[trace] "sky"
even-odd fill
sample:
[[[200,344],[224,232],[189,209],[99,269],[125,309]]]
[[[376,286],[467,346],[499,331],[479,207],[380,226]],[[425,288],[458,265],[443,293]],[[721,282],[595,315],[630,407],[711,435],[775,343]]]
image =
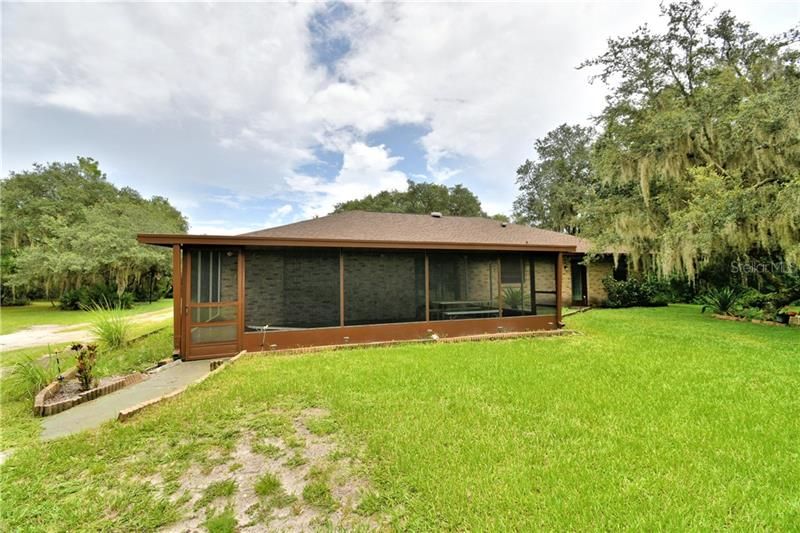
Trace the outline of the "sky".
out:
[[[583,60],[602,54],[607,38],[631,33],[641,23],[661,28],[657,2],[537,2],[506,4],[176,3],[2,4],[2,176],[31,168],[33,162],[74,161],[78,155],[96,158],[112,183],[135,188],[145,196],[164,195],[188,217],[192,234],[236,234],[326,214],[338,203],[387,189],[405,189],[407,179],[452,185],[461,183],[477,194],[488,214],[510,213],[516,192],[515,171],[526,158],[534,158],[533,142],[561,123],[587,123],[603,109],[606,87],[588,82],[592,72],[575,69]],[[737,2],[717,2],[717,9],[729,9],[764,35],[780,33],[800,21],[800,2]]]

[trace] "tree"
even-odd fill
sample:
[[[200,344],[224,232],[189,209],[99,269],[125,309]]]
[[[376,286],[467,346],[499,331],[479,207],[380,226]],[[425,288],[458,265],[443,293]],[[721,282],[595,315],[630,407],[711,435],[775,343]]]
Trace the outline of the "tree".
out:
[[[476,195],[467,188],[459,184],[449,188],[444,185],[423,182],[419,183],[409,180],[407,191],[382,191],[377,194],[337,204],[334,209],[334,213],[356,210],[379,212],[385,212],[427,214],[434,212],[440,212],[445,215],[456,216],[486,216]]]
[[[34,165],[33,170],[13,174],[1,183],[2,205],[3,285],[5,299],[17,299],[16,291],[23,293],[41,291],[47,297],[57,296],[68,290],[90,284],[103,284],[113,288],[120,297],[128,289],[139,284],[144,274],[169,275],[171,264],[168,251],[139,245],[135,236],[141,232],[160,232],[181,233],[187,231],[187,224],[181,213],[160,196],[145,200],[135,190],[128,188],[118,189],[108,182],[95,160],[79,157],[77,163],[52,163],[48,165]]]
[[[600,69],[596,77],[609,86],[608,103],[598,120],[601,131],[593,149],[592,166],[598,182],[607,185],[606,193],[594,199],[588,215],[595,222],[587,228],[599,242],[624,246],[631,252],[631,261],[665,275],[680,274],[694,278],[700,270],[721,259],[781,258],[790,264],[800,265],[800,77],[797,28],[775,38],[762,38],[726,10],[714,18],[697,0],[661,7],[667,26],[660,34],[643,25],[631,36],[608,40],[608,51],[581,66]]]
[[[527,160],[517,169],[517,183],[520,189],[520,194],[514,203],[514,216],[517,221],[538,227],[575,234],[579,232],[583,215],[581,211],[591,195],[594,186],[592,178],[590,156],[594,133],[593,128],[563,124],[547,133],[545,137],[535,141],[534,148],[537,154],[536,161]]]

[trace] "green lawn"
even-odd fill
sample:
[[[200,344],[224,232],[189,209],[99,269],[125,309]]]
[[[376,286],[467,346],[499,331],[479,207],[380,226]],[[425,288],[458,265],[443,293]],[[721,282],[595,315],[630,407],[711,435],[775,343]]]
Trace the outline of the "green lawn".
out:
[[[171,324],[168,322],[143,324],[136,327],[134,333],[140,337],[123,348],[109,352],[101,351],[98,357],[95,372],[97,377],[124,374],[148,368],[158,361],[171,355],[173,341]],[[33,398],[25,395],[21,386],[15,379],[12,372],[0,377],[0,450],[17,449],[36,441],[41,431],[40,420],[32,415]],[[62,371],[74,366],[74,357],[62,357],[60,361]],[[38,355],[42,352],[31,351],[30,355]]]
[[[29,358],[37,358],[49,354],[53,354],[66,348],[72,343],[64,343],[60,344],[53,344],[0,352],[0,367],[6,367],[11,366],[20,361],[23,361]],[[137,323],[131,324],[129,334],[131,338],[135,338],[155,330],[172,326],[172,316],[161,321]]]
[[[169,503],[181,478],[193,465],[207,465],[251,433],[285,435],[288,421],[300,409],[312,406],[329,410],[324,427],[348,453],[362,461],[371,485],[359,512],[383,517],[392,528],[413,530],[664,529],[796,530],[800,518],[800,330],[712,319],[693,305],[666,308],[592,311],[568,317],[567,324],[582,334],[571,337],[388,347],[301,355],[246,358],[183,395],[122,425],[113,422],[96,432],[18,449],[1,469],[3,496],[0,508],[3,529],[98,530],[153,529],[179,519],[182,512]],[[326,496],[323,476],[306,486]],[[231,525],[230,511],[207,519]],[[160,490],[146,479],[156,474],[165,482]]]
[[[63,311],[56,305],[43,301],[37,301],[25,306],[0,307],[0,335],[8,334],[35,325],[69,325],[89,322],[91,318],[91,313],[87,311]],[[170,308],[172,304],[172,299],[163,299],[152,303],[136,303],[132,309],[123,311],[125,315],[133,315]]]

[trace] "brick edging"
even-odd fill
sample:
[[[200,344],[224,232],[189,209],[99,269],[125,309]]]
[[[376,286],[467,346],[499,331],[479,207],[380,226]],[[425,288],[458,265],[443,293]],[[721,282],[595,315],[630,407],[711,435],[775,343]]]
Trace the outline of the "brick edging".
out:
[[[128,420],[136,414],[149,407],[168,399],[179,395],[186,391],[189,387],[200,384],[211,376],[221,371],[236,362],[247,352],[243,350],[235,356],[227,360],[209,362],[211,369],[209,373],[205,374],[192,382],[176,390],[155,398],[145,401],[126,409],[120,410],[116,419],[120,422],[124,422]]]
[[[104,385],[80,393],[75,397],[49,404],[45,403],[61,389],[61,382],[55,380],[36,395],[33,410],[35,416],[49,416],[59,413],[86,402],[111,393],[130,385],[143,381],[147,376],[142,373],[134,373],[114,380]],[[74,378],[78,368],[74,367],[62,374],[65,380]]]

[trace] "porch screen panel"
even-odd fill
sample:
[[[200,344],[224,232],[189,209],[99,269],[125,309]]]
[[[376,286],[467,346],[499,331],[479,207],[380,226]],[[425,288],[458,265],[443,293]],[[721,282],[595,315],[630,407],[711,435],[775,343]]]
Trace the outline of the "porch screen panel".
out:
[[[339,252],[330,250],[246,250],[245,255],[245,320],[246,330],[255,331],[266,326],[270,329],[308,328],[338,326],[340,290],[339,279]]]
[[[499,305],[498,268],[497,256],[489,254],[429,254],[430,296],[430,320],[445,320],[498,317],[500,313]]]
[[[556,281],[557,257],[555,254],[540,254],[534,256],[531,260],[533,264],[532,269],[533,274],[534,298],[534,304],[535,314],[540,315],[556,315],[558,295]]]
[[[520,254],[506,254],[501,257],[501,287],[503,306],[503,316],[521,316],[535,314],[533,303],[533,296],[531,282],[531,263],[528,255]]]
[[[343,257],[344,263],[344,297],[345,325],[357,325],[421,321],[425,320],[425,277],[424,254],[417,253],[345,252]]]
[[[238,296],[237,277],[237,268],[238,260],[237,251],[196,249],[191,251],[191,303],[235,302]]]

